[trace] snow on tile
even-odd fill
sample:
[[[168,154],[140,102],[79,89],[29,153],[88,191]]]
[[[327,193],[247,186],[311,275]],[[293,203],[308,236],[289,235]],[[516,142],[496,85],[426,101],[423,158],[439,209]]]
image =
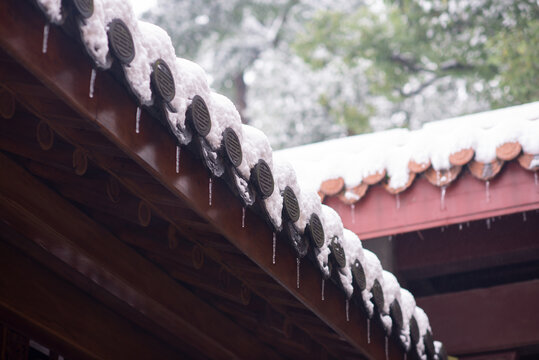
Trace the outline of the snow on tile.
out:
[[[330,275],[328,263],[328,259],[330,252],[329,246],[334,236],[342,238],[343,230],[342,221],[337,213],[330,207],[325,205],[321,205],[321,215],[320,219],[325,233],[325,240],[323,246],[320,248],[315,248],[314,250],[316,257],[321,269],[323,269],[324,277],[329,277]]]
[[[201,96],[209,107],[213,130],[213,126],[214,118],[221,119],[221,114],[225,113],[225,116],[230,116],[232,111],[226,103],[220,99],[221,95],[211,93],[206,72],[197,64],[184,58],[176,58],[173,63],[169,65],[174,76],[176,93],[172,104],[176,112],[168,112],[169,121],[176,126],[182,131],[185,129],[185,116],[187,109],[195,95]],[[214,107],[210,105],[214,97],[216,98]],[[238,136],[241,140],[241,131],[238,131]],[[212,134],[212,141],[215,140]]]
[[[408,161],[413,160],[419,163],[424,163],[430,160],[435,171],[450,168],[449,155],[470,147],[476,151],[476,159],[482,162],[489,162],[495,159],[496,147],[506,142],[519,141],[526,153],[539,154],[539,102],[527,104],[434,122],[426,123],[422,129],[414,131],[403,129],[396,129],[338,139],[282,150],[275,152],[274,157],[287,159],[295,166],[298,180],[303,189],[317,191],[324,180],[343,177],[347,188],[359,185],[364,177],[387,169],[390,187],[397,189],[405,185],[409,177]]]
[[[400,302],[403,318],[403,326],[402,331],[400,337],[402,341],[405,345],[407,350],[409,349],[410,345],[410,320],[414,313],[416,305],[415,298],[408,290],[402,288],[400,289],[401,297],[401,302]]]
[[[443,343],[439,341],[433,341],[436,355],[435,356],[435,360],[443,360],[437,355],[440,353]]]
[[[364,249],[363,249],[361,241],[357,235],[353,232],[347,229],[343,229],[343,239],[342,243],[344,250],[346,254],[347,261],[350,266],[357,260],[363,265],[365,261]]]
[[[241,128],[242,130],[241,142],[243,155],[242,162],[238,168],[239,173],[246,179],[250,178],[251,169],[262,159],[269,165],[275,180],[275,175],[273,171],[273,159],[271,146],[267,137],[263,132],[256,128],[248,125],[242,124]],[[271,221],[276,229],[280,229],[282,225],[282,197],[276,185],[272,195],[263,201]]]
[[[315,214],[321,217],[321,203],[320,198],[317,192],[309,191],[302,190],[298,199],[300,207],[300,217],[296,224],[296,225],[302,234],[305,228],[309,221],[312,214]]]
[[[363,265],[365,261],[363,249],[362,244],[359,238],[356,234],[351,231],[347,229],[343,229],[343,235],[341,243],[343,247],[346,257],[347,262],[346,271],[343,271],[341,278],[341,282],[348,285],[349,283],[349,288],[345,288],[347,292],[347,295],[351,296],[354,290],[352,285],[353,283],[353,278],[351,270],[354,263],[357,260]]]
[[[416,306],[414,312],[414,316],[417,322],[419,330],[420,340],[416,345],[416,347],[420,356],[422,360],[426,359],[425,350],[425,346],[423,341],[423,337],[427,332],[432,330],[431,329],[428,317],[422,308]]]
[[[62,10],[62,5],[61,7],[62,0],[37,0],[37,2],[41,7],[41,8],[45,10],[45,13],[47,17],[52,23],[59,24],[63,21]]]
[[[88,52],[94,59],[97,66],[103,69],[109,69],[112,63],[112,58],[109,52],[107,32],[108,30],[108,25],[113,19],[118,18],[125,22],[133,37],[136,52],[145,52],[141,45],[138,27],[138,21],[134,13],[130,2],[123,0],[94,0],[94,13],[80,25],[82,40]]]
[[[273,165],[272,148],[266,135],[260,130],[252,126],[246,125],[242,125],[242,136],[241,141],[243,156],[242,162],[238,168],[241,175],[247,179],[249,179],[251,170],[257,163],[261,159],[265,160],[272,169]]]
[[[209,110],[212,124],[210,131],[206,137],[206,138],[212,149],[216,151],[220,148],[223,137],[223,132],[228,128],[232,128],[238,136],[241,143],[242,133],[242,124],[240,115],[235,106],[228,98],[220,94],[213,92],[210,93]]]
[[[383,278],[383,270],[380,261],[376,255],[372,252],[366,249],[363,250],[365,260],[365,264],[364,268],[366,279],[366,288],[362,292],[362,297],[370,318],[373,314],[374,306],[371,300],[372,296],[371,290],[376,279],[383,286],[384,279]]]
[[[384,295],[384,301],[383,314],[381,314],[383,323],[387,333],[390,333],[392,328],[392,320],[390,316],[390,305],[396,300],[400,306],[401,302],[401,289],[399,284],[395,276],[389,271],[383,270],[382,274],[384,282],[382,287]]]

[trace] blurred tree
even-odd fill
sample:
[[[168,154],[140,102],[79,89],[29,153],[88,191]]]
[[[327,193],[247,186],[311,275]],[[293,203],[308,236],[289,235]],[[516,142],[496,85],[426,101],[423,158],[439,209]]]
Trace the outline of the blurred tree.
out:
[[[305,30],[295,42],[294,49],[315,69],[325,68],[337,56],[350,68],[355,68],[359,62],[364,65],[369,90],[375,95],[381,96],[393,104],[390,112],[395,120],[405,126],[410,125],[410,120],[430,120],[425,115],[436,115],[436,111],[425,111],[426,99],[435,103],[439,110],[444,110],[445,116],[464,111],[479,110],[482,106],[495,107],[523,103],[539,99],[539,12],[539,6],[536,0],[485,0],[469,1],[447,0],[393,0],[384,2],[375,1],[352,12],[330,11],[320,11],[306,26]],[[475,95],[471,103],[467,94]]]
[[[252,0],[159,0],[157,6],[143,15],[144,19],[162,26],[171,36],[178,55],[196,61],[206,69],[211,78],[212,86],[232,99],[240,112],[244,122],[251,122],[267,132],[274,147],[279,148],[344,135],[344,127],[336,124],[331,115],[333,111],[329,101],[321,101],[326,94],[320,90],[325,84],[314,81],[323,77],[305,64],[301,58],[294,54],[289,45],[294,40],[297,33],[316,11],[333,9],[343,11],[352,8],[360,0]]]

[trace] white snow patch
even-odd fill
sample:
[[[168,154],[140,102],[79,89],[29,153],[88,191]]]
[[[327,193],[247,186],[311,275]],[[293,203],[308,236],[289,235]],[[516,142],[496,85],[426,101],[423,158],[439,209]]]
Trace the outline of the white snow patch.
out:
[[[435,353],[435,359],[437,360],[441,360],[439,356],[438,356],[441,350],[442,346],[442,342],[434,340],[436,341],[432,342],[434,343]]]
[[[132,6],[129,1],[119,0],[94,0],[94,13],[80,25],[83,42],[87,50],[96,62],[97,66],[103,69],[108,69],[112,63],[112,58],[109,52],[107,32],[109,23],[114,19],[118,18],[124,21],[131,32],[135,45],[135,52],[142,51],[141,46],[137,20],[133,12]]]
[[[424,311],[424,310],[416,306],[414,312],[414,316],[417,322],[419,330],[420,340],[416,345],[416,347],[421,358],[422,359],[426,359],[425,350],[425,346],[422,338],[426,335],[427,331],[432,331],[430,326],[428,317]]]
[[[242,135],[241,139],[242,143],[242,151],[243,155],[242,162],[238,168],[239,173],[245,178],[249,179],[251,170],[257,163],[261,159],[265,160],[271,169],[273,166],[272,149],[267,137],[263,132],[256,128],[248,125],[242,125]]]
[[[285,188],[288,186],[293,190],[295,195],[298,197],[301,191],[297,182],[295,171],[290,162],[280,159],[273,159],[273,175],[275,183],[280,192],[284,192]]]
[[[212,120],[212,128],[214,127],[213,122],[214,117],[220,118],[220,112],[226,112],[227,117],[229,113],[228,105],[224,105],[224,101],[220,99],[221,95],[215,94],[216,102],[215,110],[211,105],[213,97],[210,93],[207,76],[204,70],[197,64],[191,61],[181,58],[175,58],[174,62],[168,64],[174,76],[176,93],[172,104],[176,112],[168,112],[169,120],[173,126],[178,127],[183,131],[185,128],[185,116],[187,109],[195,95],[201,96],[204,100],[209,108]],[[241,129],[237,134],[241,140]]]
[[[52,23],[59,24],[62,22],[62,8],[61,6],[62,0],[37,0],[38,4],[44,9],[47,17]]]
[[[321,269],[323,269],[324,276],[327,277],[330,275],[328,263],[328,257],[330,253],[329,245],[334,236],[339,236],[339,234],[342,239],[342,222],[338,214],[331,208],[327,206],[322,204],[321,207],[321,214],[320,219],[324,230],[325,236],[324,245],[320,248],[316,248],[314,249],[316,257]]]
[[[395,276],[390,272],[383,270],[382,274],[384,282],[383,281],[384,304],[382,318],[387,333],[391,333],[392,326],[392,322],[390,316],[390,305],[396,300],[401,305],[401,297],[400,286]]]
[[[223,137],[223,132],[228,128],[232,128],[238,136],[241,142],[242,132],[242,124],[240,115],[233,103],[226,97],[220,94],[211,91],[210,96],[210,103],[208,104],[212,123],[210,131],[206,137],[206,139],[213,150],[216,151],[220,148]]]
[[[350,230],[344,228],[343,233],[343,238],[342,243],[346,256],[347,262],[349,266],[353,266],[354,262],[357,260],[361,263],[362,267],[365,263],[365,259],[364,250],[362,246],[362,242],[356,234]]]
[[[414,313],[416,305],[415,298],[408,290],[401,288],[400,291],[401,295],[401,299],[400,303],[403,317],[403,326],[402,331],[400,336],[408,351],[410,344],[410,320]]]
[[[372,252],[366,249],[363,249],[365,260],[364,268],[366,279],[366,288],[362,293],[362,297],[370,317],[372,317],[374,308],[373,304],[371,300],[372,296],[371,290],[375,280],[377,280],[383,287],[383,276],[382,274],[383,270],[380,261],[376,255]]]
[[[306,226],[309,222],[312,214],[315,214],[321,217],[321,203],[320,198],[317,192],[309,191],[304,191],[302,188],[298,201],[300,205],[300,217],[296,224],[301,234],[303,234]]]

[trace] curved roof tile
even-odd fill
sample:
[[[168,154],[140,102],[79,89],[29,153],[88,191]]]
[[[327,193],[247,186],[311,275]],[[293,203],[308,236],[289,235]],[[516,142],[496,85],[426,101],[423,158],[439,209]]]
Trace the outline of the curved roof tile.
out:
[[[286,158],[303,172],[296,173],[301,185],[317,190],[323,200],[327,196],[337,196],[346,204],[351,205],[359,201],[367,194],[369,187],[381,185],[391,194],[397,194],[409,188],[418,176],[424,176],[433,186],[444,187],[457,180],[462,171],[470,171],[478,180],[489,181],[498,175],[506,161],[518,161],[523,168],[532,171],[539,171],[539,102],[527,104],[424,124],[423,129],[412,131],[397,129],[339,139],[278,151],[274,156]]]

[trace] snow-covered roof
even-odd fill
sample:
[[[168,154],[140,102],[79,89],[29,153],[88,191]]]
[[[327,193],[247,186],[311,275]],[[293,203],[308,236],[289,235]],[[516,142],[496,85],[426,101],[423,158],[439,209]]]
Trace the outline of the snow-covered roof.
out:
[[[274,153],[276,159],[285,159],[294,165],[298,180],[302,188],[329,196],[339,194],[343,202],[351,204],[357,202],[366,192],[369,186],[382,182],[390,193],[399,193],[410,186],[417,174],[424,173],[428,180],[436,186],[446,186],[457,177],[463,166],[467,165],[471,172],[480,179],[489,180],[498,173],[504,162],[518,158],[521,165],[528,170],[535,171],[539,170],[539,102],[532,103],[427,123],[419,130],[396,129],[375,133],[353,136],[278,151]]]
[[[304,236],[307,229],[321,237],[319,245],[309,246],[325,280],[332,272],[348,299],[356,291],[360,293],[371,316],[373,308],[373,297],[365,293],[377,287],[389,302],[400,297],[400,286],[392,274],[383,275],[380,262],[374,254],[363,250],[360,239],[345,229],[338,214],[321,203],[312,187],[297,180],[296,173],[304,174],[301,164],[295,164],[296,169],[281,158],[275,158],[266,135],[257,129],[242,124],[239,114],[230,100],[210,90],[205,73],[198,65],[177,57],[168,34],[157,26],[137,20],[129,3],[122,0],[94,0],[92,10],[79,15],[85,19],[79,22],[81,40],[95,67],[101,71],[120,71],[126,86],[140,106],[148,107],[155,118],[165,124],[177,141],[178,148],[187,146],[201,155],[201,160],[214,177],[222,177],[243,202],[245,206],[256,206],[255,211],[267,220],[275,233],[287,230],[300,240],[309,241],[314,235]],[[39,5],[52,24],[60,24],[68,14],[61,1],[38,0]],[[361,280],[355,280],[351,266],[362,267],[364,288],[356,289]],[[366,153],[370,153],[377,141],[362,146]],[[389,317],[387,306],[380,305],[378,311]],[[402,137],[405,131],[392,131],[391,136]],[[313,171],[321,170],[319,165],[310,165]],[[377,172],[376,163],[370,159],[372,169]],[[93,70],[91,82],[100,74]],[[315,229],[318,222],[323,229]],[[227,149],[226,138],[231,141]],[[236,134],[229,138],[230,131]]]

